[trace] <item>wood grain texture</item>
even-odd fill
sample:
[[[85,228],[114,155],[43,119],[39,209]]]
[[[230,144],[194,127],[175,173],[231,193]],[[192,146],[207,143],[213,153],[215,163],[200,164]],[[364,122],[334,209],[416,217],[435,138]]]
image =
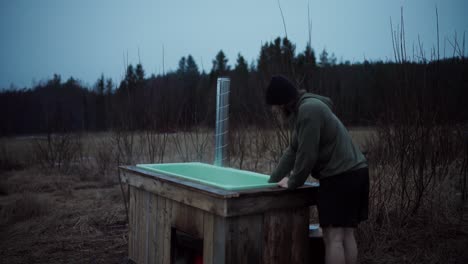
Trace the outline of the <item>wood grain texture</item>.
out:
[[[138,240],[136,241],[137,255],[137,263],[147,263],[147,256],[148,252],[147,248],[148,236],[148,232],[147,227],[148,229],[147,221],[149,220],[147,215],[148,213],[148,203],[149,193],[142,190],[136,189],[136,209],[138,217],[136,220],[137,225],[136,229],[137,229]]]
[[[164,220],[163,227],[161,231],[163,232],[163,248],[164,252],[163,257],[163,261],[162,263],[166,264],[170,264],[171,262],[171,248],[172,240],[171,242],[172,236],[171,238],[172,232],[172,228],[171,224],[172,220],[172,207],[174,203],[175,202],[169,199],[164,199],[165,201],[165,206],[163,220]]]
[[[129,258],[135,261],[135,245],[136,241],[135,232],[136,225],[135,220],[136,216],[135,207],[135,187],[130,187],[129,190],[129,236],[128,234],[129,240],[128,239],[129,249]]]
[[[291,263],[295,263],[299,264],[306,263],[310,263],[309,260],[309,209],[306,207],[302,208],[295,208],[291,214],[292,221],[290,229],[291,235]]]
[[[268,264],[266,263],[273,264],[290,263],[291,257],[290,243],[291,241],[291,234],[290,230],[292,225],[291,210],[275,210],[264,213],[264,230],[263,263]]]
[[[208,195],[204,193],[182,187],[178,185],[172,185],[159,179],[146,177],[136,174],[124,173],[121,180],[125,183],[138,188],[178,202],[220,215],[224,215],[226,209],[225,200]]]
[[[309,248],[308,236],[309,212],[307,207],[302,208],[297,208],[277,210],[266,212],[264,215],[264,236],[263,259],[263,263],[290,263],[294,264],[309,263],[309,257],[308,246]]]
[[[311,189],[299,189],[294,191],[284,192],[280,195],[279,194],[267,193],[262,196],[242,196],[226,200],[225,216],[237,216],[265,212],[278,209],[307,207],[316,204],[316,188]]]
[[[133,198],[133,222],[132,226],[131,231],[133,235],[133,245],[132,258],[136,263],[140,263],[140,249],[139,244],[141,243],[140,240],[140,227],[141,227],[139,222],[140,220],[139,199],[139,192],[138,188],[132,188],[131,193],[131,201]]]
[[[226,222],[227,222],[226,218],[218,216],[214,216],[214,220],[213,241],[214,245],[213,246],[213,263],[224,263],[226,262],[227,230]]]
[[[256,214],[247,216],[227,218],[227,222],[226,263],[233,263],[231,264],[240,263],[253,264],[262,263],[263,227],[263,214]]]
[[[157,239],[157,235],[159,231],[157,228],[157,224],[156,224],[158,212],[158,196],[151,193],[147,193],[150,194],[150,199],[148,209],[149,207],[149,213],[148,211],[150,222],[149,221],[148,236],[148,263],[156,263],[157,259],[157,255],[156,253],[158,240]]]
[[[204,227],[203,221],[204,217],[204,214],[202,210],[177,202],[173,202],[172,213],[172,219],[171,223],[172,227],[182,231],[196,238],[203,239],[204,231],[203,233]]]
[[[166,203],[166,199],[162,197],[158,197],[157,202],[157,207],[158,211],[156,213],[156,242],[155,246],[156,263],[163,263],[165,251],[164,248],[164,235],[165,229],[164,231],[165,219]]]
[[[204,218],[203,225],[204,223],[203,238],[203,263],[206,264],[214,264],[213,256],[214,254],[214,215],[206,212],[204,212]]]
[[[316,204],[316,195],[317,187],[305,187],[293,191],[289,190],[275,191],[264,191],[262,196],[254,195],[250,192],[245,193],[240,193],[238,197],[222,198],[217,198],[195,190],[187,189],[177,185],[172,185],[166,182],[163,182],[156,178],[149,178],[136,174],[132,174],[127,172],[122,175],[124,183],[175,201],[221,216],[227,217],[258,213],[274,209],[282,208],[303,207]]]

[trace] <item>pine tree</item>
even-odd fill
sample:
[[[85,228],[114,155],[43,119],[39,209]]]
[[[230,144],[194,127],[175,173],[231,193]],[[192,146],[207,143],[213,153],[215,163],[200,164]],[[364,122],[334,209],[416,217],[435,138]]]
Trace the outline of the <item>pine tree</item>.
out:
[[[228,60],[222,50],[220,50],[213,61],[213,66],[211,72],[212,75],[222,76],[227,74],[230,70],[230,66],[228,64]]]

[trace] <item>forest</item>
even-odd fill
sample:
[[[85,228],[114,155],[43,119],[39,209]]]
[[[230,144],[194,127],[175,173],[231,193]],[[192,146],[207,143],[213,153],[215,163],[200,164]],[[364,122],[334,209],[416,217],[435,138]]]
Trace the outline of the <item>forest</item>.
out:
[[[317,58],[314,50],[308,44],[304,51],[296,51],[296,46],[287,38],[278,38],[262,45],[257,60],[250,63],[239,53],[235,62],[230,62],[221,49],[212,60],[212,66],[209,72],[202,71],[190,54],[180,59],[176,70],[148,76],[141,63],[126,65],[123,80],[112,80],[103,73],[90,88],[74,77],[64,80],[56,73],[51,79],[39,82],[33,87],[0,89],[0,136],[52,133],[109,131],[114,129],[140,131],[149,129],[168,132],[182,130],[189,130],[193,127],[213,127],[215,122],[216,82],[217,77],[231,77],[230,112],[230,124],[234,129],[247,126],[270,127],[270,110],[264,103],[264,91],[272,75],[281,74],[291,79],[301,89],[330,97],[334,103],[334,112],[349,126],[370,126],[400,122],[402,116],[411,115],[427,122],[450,125],[463,124],[468,120],[466,101],[468,97],[468,64],[463,54],[454,53],[453,58],[428,60],[418,55],[411,59],[401,55],[403,51],[395,53],[395,61],[366,61],[355,63],[341,61],[324,49]]]

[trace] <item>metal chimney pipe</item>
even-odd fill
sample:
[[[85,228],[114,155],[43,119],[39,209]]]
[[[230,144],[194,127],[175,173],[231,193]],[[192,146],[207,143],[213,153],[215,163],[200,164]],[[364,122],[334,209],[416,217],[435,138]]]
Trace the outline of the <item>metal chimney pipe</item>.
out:
[[[229,165],[228,148],[228,132],[229,110],[230,79],[228,78],[221,77],[217,79],[217,89],[216,112],[216,122],[215,145],[215,156],[214,165],[219,166],[224,166]]]

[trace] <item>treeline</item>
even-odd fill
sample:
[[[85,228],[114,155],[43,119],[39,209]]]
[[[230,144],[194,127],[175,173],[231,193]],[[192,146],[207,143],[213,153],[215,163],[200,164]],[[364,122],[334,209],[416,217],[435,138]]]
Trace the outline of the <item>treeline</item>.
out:
[[[257,62],[249,65],[243,56],[239,54],[232,68],[222,50],[217,54],[208,73],[201,71],[191,55],[181,57],[177,71],[147,77],[141,64],[127,66],[124,79],[119,83],[101,76],[92,87],[87,87],[74,78],[63,81],[59,75],[32,88],[3,90],[0,94],[0,135],[86,131],[105,131],[110,129],[141,130],[149,129],[164,131],[189,130],[194,126],[215,126],[216,80],[223,75],[231,78],[230,110],[231,127],[243,127],[248,125],[269,126],[269,109],[264,103],[263,94],[270,77],[275,74],[283,74],[295,82],[299,88],[331,97],[335,104],[335,113],[349,125],[373,125],[380,122],[391,122],[393,114],[399,111],[415,111],[420,115],[427,115],[436,122],[451,123],[467,122],[468,118],[466,103],[468,96],[468,72],[467,61],[464,57],[429,62],[367,62],[353,64],[346,62],[337,63],[336,58],[323,50],[317,62],[314,50],[308,45],[303,52],[296,52],[295,46],[286,38],[278,38],[262,45]]]

